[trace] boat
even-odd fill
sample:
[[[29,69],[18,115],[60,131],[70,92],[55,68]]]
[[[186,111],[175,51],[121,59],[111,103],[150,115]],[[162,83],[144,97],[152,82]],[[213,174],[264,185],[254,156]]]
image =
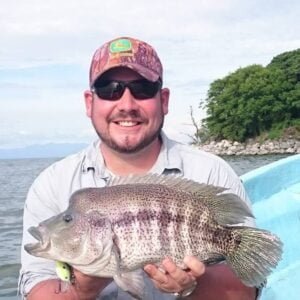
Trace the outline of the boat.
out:
[[[300,300],[300,154],[295,154],[256,169],[241,176],[243,182],[253,206],[253,211],[256,218],[257,227],[269,230],[279,236],[283,243],[283,257],[276,268],[267,279],[267,283],[262,292],[261,300]]]

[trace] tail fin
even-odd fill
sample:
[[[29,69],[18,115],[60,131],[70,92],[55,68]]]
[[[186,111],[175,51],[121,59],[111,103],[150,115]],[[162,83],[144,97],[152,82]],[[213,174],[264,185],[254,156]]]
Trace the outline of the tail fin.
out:
[[[239,240],[239,245],[230,253],[226,257],[226,261],[232,268],[235,273],[246,286],[255,286],[257,287],[264,283],[267,277],[277,265],[281,258],[283,245],[279,238],[268,231],[260,229],[248,227],[231,227],[236,234]]]

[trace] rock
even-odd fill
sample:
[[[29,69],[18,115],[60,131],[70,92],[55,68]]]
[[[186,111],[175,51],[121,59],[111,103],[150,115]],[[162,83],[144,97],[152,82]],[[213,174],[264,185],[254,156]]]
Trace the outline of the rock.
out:
[[[281,142],[280,144],[280,148],[283,149],[288,149],[290,146],[288,142]]]
[[[252,140],[248,140],[247,143],[241,143],[236,141],[232,142],[233,141],[223,140],[218,142],[214,141],[210,141],[210,143],[206,144],[202,144],[198,146],[202,150],[213,153],[217,155],[254,155],[277,154],[282,154],[286,153],[291,154],[296,153],[300,153],[300,140],[292,140],[290,139],[288,140],[272,141],[268,140],[263,143],[259,143]]]
[[[292,153],[290,154],[295,153],[295,149],[293,148],[288,148],[288,150],[287,148],[285,152],[288,153]]]

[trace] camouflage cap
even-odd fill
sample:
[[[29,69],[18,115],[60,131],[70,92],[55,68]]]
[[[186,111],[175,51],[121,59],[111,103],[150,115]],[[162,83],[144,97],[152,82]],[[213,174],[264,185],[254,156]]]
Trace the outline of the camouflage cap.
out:
[[[102,74],[110,69],[117,67],[127,67],[137,72],[142,76],[147,79],[154,82],[160,78],[162,79],[163,68],[160,60],[155,50],[148,44],[139,40],[127,37],[120,37],[104,44],[104,45],[97,49],[93,56],[90,68],[90,85],[91,87]]]

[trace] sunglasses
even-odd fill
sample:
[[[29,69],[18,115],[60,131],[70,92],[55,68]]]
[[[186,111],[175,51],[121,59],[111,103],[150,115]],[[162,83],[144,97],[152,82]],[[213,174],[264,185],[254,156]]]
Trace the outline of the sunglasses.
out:
[[[133,97],[138,100],[142,100],[146,99],[153,98],[161,88],[162,84],[161,80],[154,82],[149,81],[145,79],[139,79],[141,80],[136,80],[128,82],[113,80],[101,80],[98,82],[96,82],[92,88],[92,92],[95,92],[98,97],[105,100],[115,101],[121,98],[126,88],[128,87]]]

